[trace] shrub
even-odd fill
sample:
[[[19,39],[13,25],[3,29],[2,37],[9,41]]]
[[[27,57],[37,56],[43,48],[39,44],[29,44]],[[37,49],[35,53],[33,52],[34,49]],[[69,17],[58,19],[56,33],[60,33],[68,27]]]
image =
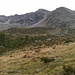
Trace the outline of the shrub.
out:
[[[75,41],[68,39],[70,40],[65,40],[65,42],[63,43],[68,43],[73,42]]]
[[[2,33],[0,33],[0,45],[2,45],[3,47],[5,40],[5,35],[2,31]]]
[[[54,61],[56,59],[53,58],[43,57],[42,56],[41,61],[44,61],[44,63],[48,63]]]
[[[63,65],[63,67],[64,73],[62,74],[67,75],[75,75],[75,69],[71,66],[69,65],[65,66],[67,65]]]

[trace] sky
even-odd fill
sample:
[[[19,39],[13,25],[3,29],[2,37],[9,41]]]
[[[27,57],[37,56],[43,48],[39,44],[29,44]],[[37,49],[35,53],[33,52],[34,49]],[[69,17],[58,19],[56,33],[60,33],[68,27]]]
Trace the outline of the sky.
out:
[[[6,15],[7,16],[17,14],[23,14],[36,11],[36,10],[41,9],[45,9],[50,11],[54,10],[59,7],[66,7],[72,10],[75,10],[75,0],[0,0],[0,15]]]

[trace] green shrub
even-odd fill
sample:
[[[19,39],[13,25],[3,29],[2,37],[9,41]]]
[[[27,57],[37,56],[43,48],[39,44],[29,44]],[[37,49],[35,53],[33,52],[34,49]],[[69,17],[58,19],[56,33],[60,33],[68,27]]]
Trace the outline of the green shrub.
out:
[[[1,34],[0,32],[0,46],[3,46],[6,39],[5,36],[6,35],[2,32]]]
[[[65,42],[63,43],[68,43],[73,42],[75,41],[68,39],[70,40],[65,40]]]
[[[43,57],[42,56],[41,61],[44,61],[44,63],[48,63],[54,61],[56,59],[53,58]]]

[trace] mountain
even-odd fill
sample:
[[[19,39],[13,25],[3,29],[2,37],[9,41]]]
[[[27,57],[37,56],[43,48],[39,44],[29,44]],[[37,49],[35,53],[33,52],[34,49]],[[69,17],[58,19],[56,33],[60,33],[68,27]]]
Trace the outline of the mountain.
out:
[[[8,16],[0,15],[0,30],[5,30],[1,32],[0,33],[0,75],[75,75],[75,11],[69,9],[64,7],[60,7],[52,11],[50,11],[42,9],[37,10],[37,11],[25,14],[19,15]],[[51,35],[48,35],[49,34]]]
[[[49,34],[55,35],[56,34],[64,34],[62,33],[66,34],[70,34],[68,33],[72,31],[68,31],[70,30],[74,31],[72,30],[75,29],[75,11],[69,9],[65,7],[60,7],[58,8],[54,9],[56,10],[50,11],[44,9],[40,9],[34,12],[24,14],[20,15],[14,14],[16,15],[11,16],[7,16],[1,15],[0,18],[0,30],[3,30],[11,28],[32,28],[39,27],[50,28],[50,31],[49,28],[46,32]],[[73,31],[72,33],[74,33]]]
[[[75,11],[69,9],[64,7],[61,7],[57,8],[49,13],[47,13],[44,18],[45,19],[43,19],[39,22],[38,23],[31,26],[32,27],[41,27],[50,28],[50,31],[49,28],[46,32],[49,34],[54,35],[61,35],[61,36],[65,34],[67,35],[72,34],[74,35],[75,31],[74,33],[75,25]]]
[[[40,9],[34,12],[24,14],[20,15],[14,14],[16,15],[11,16],[7,16],[1,15],[0,18],[0,27],[1,31],[2,29],[6,29],[14,27],[22,27],[20,28],[24,27],[25,27],[25,28],[37,23],[43,19],[46,13],[50,12],[49,11],[42,9]]]
[[[28,13],[23,15],[15,15],[8,18],[11,19],[10,23],[19,23],[25,26],[30,26],[38,22],[44,18],[45,14],[47,11],[48,10],[40,9],[35,12]]]
[[[47,26],[49,27],[53,27],[52,28],[57,26],[60,27],[66,27],[75,28],[75,11],[73,11],[69,9],[64,7],[59,7],[61,8],[58,8],[55,10],[50,13],[52,14],[49,14],[47,18],[48,24]]]
[[[39,26],[43,27],[54,28],[58,27],[65,28],[65,27],[68,28],[75,28],[75,11],[69,9],[64,7],[59,7],[61,8],[58,8],[51,12],[45,15],[45,16],[42,23],[40,23],[36,25],[36,24],[31,27],[41,27]],[[42,26],[42,24],[43,24],[43,25]]]

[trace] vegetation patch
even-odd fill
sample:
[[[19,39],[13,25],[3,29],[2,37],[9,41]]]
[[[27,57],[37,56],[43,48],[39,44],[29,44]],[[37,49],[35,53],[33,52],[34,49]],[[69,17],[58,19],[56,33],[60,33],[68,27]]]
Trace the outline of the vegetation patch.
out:
[[[42,61],[45,63],[47,63],[55,61],[55,59],[54,58],[42,57],[41,60]]]
[[[64,69],[63,75],[75,75],[75,67],[68,65],[63,65],[63,71]]]

